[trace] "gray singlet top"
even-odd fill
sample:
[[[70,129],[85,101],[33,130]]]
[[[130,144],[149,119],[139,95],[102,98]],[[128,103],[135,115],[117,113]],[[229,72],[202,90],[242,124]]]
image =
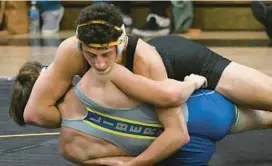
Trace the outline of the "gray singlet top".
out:
[[[62,126],[72,128],[82,132],[108,141],[117,146],[131,155],[136,156],[143,152],[154,140],[164,130],[160,124],[154,111],[154,107],[152,105],[143,103],[136,106],[135,108],[125,109],[119,108],[121,109],[106,108],[96,103],[85,95],[80,89],[78,84],[75,89],[75,92],[80,101],[83,103],[87,111],[88,112],[86,116],[80,119],[62,119]],[[188,109],[186,103],[182,107],[186,121],[188,121]]]

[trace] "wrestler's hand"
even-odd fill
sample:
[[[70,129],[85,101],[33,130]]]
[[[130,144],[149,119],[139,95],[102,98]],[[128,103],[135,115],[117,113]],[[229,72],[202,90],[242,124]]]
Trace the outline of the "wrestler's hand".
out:
[[[190,81],[194,83],[196,87],[196,89],[203,88],[207,88],[208,85],[207,80],[205,77],[198,75],[194,74],[190,74],[190,75],[185,77],[184,80],[185,81]]]

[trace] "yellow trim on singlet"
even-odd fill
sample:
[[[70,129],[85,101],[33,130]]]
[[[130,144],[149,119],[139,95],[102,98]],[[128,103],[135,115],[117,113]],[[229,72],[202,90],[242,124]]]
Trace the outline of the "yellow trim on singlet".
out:
[[[145,139],[152,140],[156,139],[156,137],[148,136],[135,135],[131,134],[124,133],[115,131],[102,127],[91,122],[87,120],[83,120],[83,122],[99,130],[101,130],[115,135],[119,135],[120,136],[133,138],[138,139]]]
[[[133,120],[131,120],[123,118],[110,115],[105,114],[94,110],[86,106],[86,109],[91,112],[95,113],[102,116],[116,120],[130,123],[135,124],[146,126],[151,127],[155,127],[162,128],[163,126],[158,124],[146,123]]]

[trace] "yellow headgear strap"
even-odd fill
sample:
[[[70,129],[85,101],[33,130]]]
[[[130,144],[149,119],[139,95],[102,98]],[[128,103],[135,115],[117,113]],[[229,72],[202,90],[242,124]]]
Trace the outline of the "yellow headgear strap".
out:
[[[117,26],[111,24],[106,21],[102,20],[91,20],[91,21],[84,23],[78,25],[76,31],[76,35],[77,37],[78,28],[92,24],[100,24],[112,26],[113,28],[119,31],[122,31],[123,33],[123,29]],[[121,42],[122,44],[122,40],[119,40],[115,41],[107,43],[101,44],[93,43],[89,43],[88,46],[90,47],[99,48],[103,48],[107,47],[116,46],[120,44]],[[82,43],[83,43],[82,41],[78,39],[79,42]]]
[[[90,43],[88,45],[89,47],[100,48],[105,48],[113,46],[117,46],[118,45],[123,41],[119,40],[117,41],[111,42],[102,44]],[[77,38],[78,40],[78,42],[81,42],[79,43],[86,44],[80,40]]]
[[[119,27],[111,24],[106,21],[102,20],[91,20],[91,21],[84,23],[78,25],[77,28],[78,30],[79,27],[88,25],[93,24],[101,24],[111,26],[115,28],[116,30],[121,31],[123,30]]]

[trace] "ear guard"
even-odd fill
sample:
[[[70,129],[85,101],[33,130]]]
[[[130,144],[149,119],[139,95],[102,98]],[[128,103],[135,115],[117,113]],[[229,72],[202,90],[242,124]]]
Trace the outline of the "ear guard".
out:
[[[123,31],[121,35],[118,39],[118,41],[122,41],[121,42],[118,46],[117,44],[117,55],[122,55],[122,53],[125,47],[125,45],[127,42],[128,38],[126,34],[125,27],[124,23],[121,27],[122,31]]]

